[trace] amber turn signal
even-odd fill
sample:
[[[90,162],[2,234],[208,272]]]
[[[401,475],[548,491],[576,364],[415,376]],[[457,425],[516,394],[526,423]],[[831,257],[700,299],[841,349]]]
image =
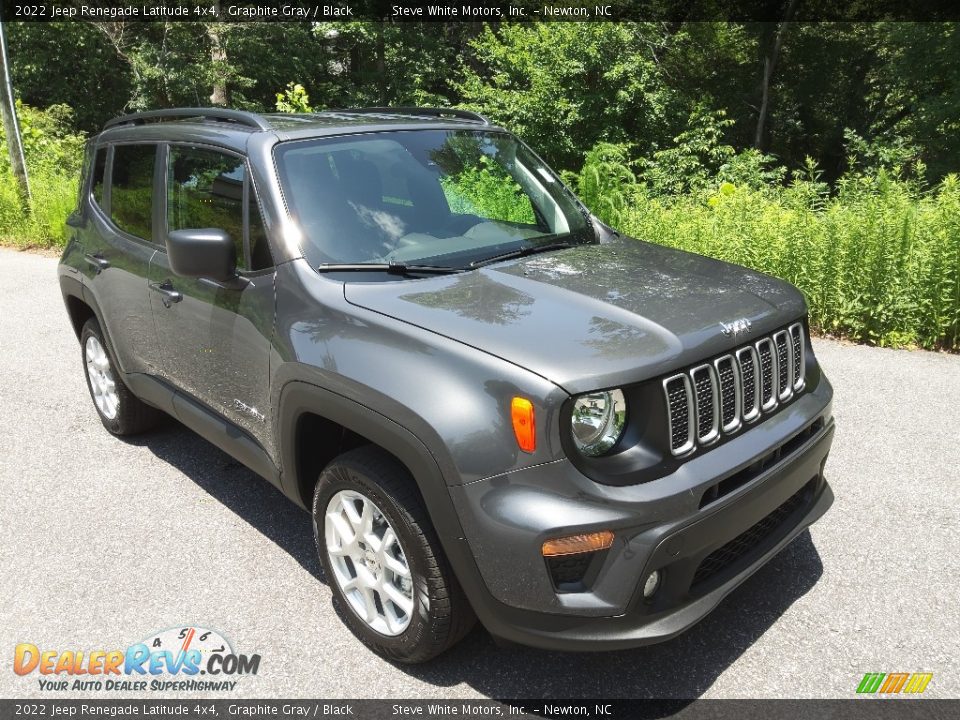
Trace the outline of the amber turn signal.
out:
[[[520,397],[513,397],[511,403],[511,416],[514,433],[520,450],[530,453],[534,452],[536,448],[535,419],[534,407],[528,399]]]
[[[610,531],[601,531],[593,533],[576,535],[545,541],[542,546],[542,555],[546,557],[578,554],[608,549],[613,544],[614,534]]]

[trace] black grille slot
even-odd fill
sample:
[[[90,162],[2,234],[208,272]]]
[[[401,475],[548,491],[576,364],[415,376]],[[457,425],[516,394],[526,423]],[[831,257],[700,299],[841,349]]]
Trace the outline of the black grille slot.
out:
[[[726,357],[719,360],[716,365],[721,399],[721,410],[720,414],[722,427],[726,430],[738,422],[737,399],[737,385],[732,357]]]
[[[790,328],[790,334],[793,350],[794,388],[800,388],[804,384],[803,371],[803,332],[801,324],[796,324]]]
[[[772,512],[750,528],[708,555],[698,566],[691,584],[691,590],[732,566],[772,536],[794,512],[808,501],[812,485],[816,482],[816,477]]]
[[[690,434],[689,400],[687,379],[683,376],[677,376],[666,383],[666,389],[668,401],[671,441],[671,447],[674,452],[680,452],[689,444]]]
[[[756,365],[754,353],[749,347],[738,352],[738,360],[740,368],[742,403],[744,419],[750,420],[754,417],[758,408],[757,397],[757,389],[755,379]]]
[[[775,398],[774,375],[774,363],[771,344],[770,340],[764,340],[757,344],[760,367],[761,393],[761,404],[765,407],[772,403]]]
[[[788,393],[790,389],[790,363],[788,342],[786,333],[777,333],[774,337],[776,348],[778,364],[778,375],[777,390],[779,395],[782,396]]]
[[[714,433],[714,410],[715,404],[713,380],[708,366],[704,366],[693,371],[692,376],[696,401],[696,410],[697,438],[702,441],[709,440]]]

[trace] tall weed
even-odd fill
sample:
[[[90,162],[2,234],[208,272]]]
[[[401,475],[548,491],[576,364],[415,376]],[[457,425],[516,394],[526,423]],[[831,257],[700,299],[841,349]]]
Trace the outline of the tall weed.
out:
[[[31,193],[29,210],[24,212],[5,148],[5,139],[0,129],[0,209],[0,242],[26,247],[49,247],[62,245],[64,241],[64,222],[76,204],[79,174],[84,138],[70,130],[71,109],[60,104],[43,111],[21,105],[18,101],[17,107],[22,133]]]

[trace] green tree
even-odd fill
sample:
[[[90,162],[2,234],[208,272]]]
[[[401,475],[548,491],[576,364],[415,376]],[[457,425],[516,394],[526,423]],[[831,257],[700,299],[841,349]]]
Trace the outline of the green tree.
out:
[[[875,141],[894,147],[898,144],[918,145],[931,180],[938,180],[951,172],[957,172],[960,159],[960,62],[960,26],[956,23],[896,23],[886,22],[875,25],[871,48],[876,58],[866,75],[866,99],[871,112],[871,123],[864,134]]]
[[[133,89],[127,65],[116,53],[107,38],[90,23],[68,22],[64,23],[7,23],[12,78],[18,97],[29,106],[38,107],[65,104],[74,109],[73,120],[77,128],[87,131],[99,130],[105,121],[123,111]]]
[[[541,151],[549,162],[563,169],[575,169],[582,163],[586,150],[601,141],[612,143],[643,143],[665,135],[677,111],[678,95],[667,83],[656,53],[669,41],[659,24],[572,23],[503,24],[496,29],[488,26],[469,44],[474,57],[462,61],[462,80],[456,84],[466,106],[473,107],[517,132]]]

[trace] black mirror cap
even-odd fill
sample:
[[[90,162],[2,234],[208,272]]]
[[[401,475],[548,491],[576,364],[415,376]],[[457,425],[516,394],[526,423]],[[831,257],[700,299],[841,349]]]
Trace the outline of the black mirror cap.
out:
[[[226,231],[216,228],[203,228],[201,229],[184,229],[169,232],[167,238],[168,255],[171,268],[176,275],[194,278],[208,278],[222,282],[236,278],[236,252],[234,242]]]

